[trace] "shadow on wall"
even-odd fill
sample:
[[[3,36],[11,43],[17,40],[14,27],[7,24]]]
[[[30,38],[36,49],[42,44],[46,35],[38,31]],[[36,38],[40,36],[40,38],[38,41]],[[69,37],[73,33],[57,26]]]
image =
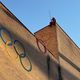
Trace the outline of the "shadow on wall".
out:
[[[32,45],[30,45],[35,43],[31,43],[31,44],[24,40],[19,36],[18,37],[16,33],[16,35],[13,33],[10,34],[14,36],[13,37],[15,36],[15,39],[19,41],[22,45],[24,45],[23,49],[24,47],[26,52],[26,57],[28,56],[30,60],[32,67],[32,71],[34,69],[33,66],[33,64],[37,66],[39,69],[44,75],[49,77],[51,79],[49,80],[53,80],[55,76],[55,79],[60,80],[80,80],[80,79],[79,79],[75,76],[66,70],[64,69],[66,68],[61,67],[61,70],[63,70],[66,76],[65,75],[65,79],[62,79],[63,77],[60,75],[62,73],[59,73],[61,71],[58,71],[58,73],[60,76],[59,77],[62,77],[62,78],[58,79],[58,78],[57,72],[54,72],[55,69],[53,69],[57,67],[58,69],[58,65],[51,57],[50,59],[50,63],[48,64],[47,58],[48,54],[46,55],[42,52],[36,48]],[[21,52],[20,56],[23,58],[25,57],[25,54],[24,56]],[[9,43],[8,42],[8,46],[13,44]],[[5,29],[4,26],[0,25],[2,27]],[[17,50],[16,48],[16,52],[19,52]],[[20,50],[19,46],[18,47]],[[49,66],[51,67],[48,67]]]

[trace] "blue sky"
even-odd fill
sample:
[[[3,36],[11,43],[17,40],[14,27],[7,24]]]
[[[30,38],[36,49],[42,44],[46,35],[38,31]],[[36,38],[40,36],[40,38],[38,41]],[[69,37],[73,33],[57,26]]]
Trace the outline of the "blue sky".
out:
[[[4,5],[20,20],[29,30],[33,33],[40,29],[49,24],[50,20],[51,17],[55,17],[58,23],[64,30],[72,39],[80,48],[80,0],[1,0]]]

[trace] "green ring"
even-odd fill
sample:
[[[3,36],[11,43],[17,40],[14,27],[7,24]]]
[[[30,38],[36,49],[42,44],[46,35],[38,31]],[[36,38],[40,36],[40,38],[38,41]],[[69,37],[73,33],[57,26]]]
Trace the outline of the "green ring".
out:
[[[27,57],[29,61],[30,65],[30,69],[25,68],[23,64],[21,58],[23,58],[19,56],[20,60],[20,62],[22,66],[26,71],[30,72],[32,69],[32,65],[30,60],[28,56]]]

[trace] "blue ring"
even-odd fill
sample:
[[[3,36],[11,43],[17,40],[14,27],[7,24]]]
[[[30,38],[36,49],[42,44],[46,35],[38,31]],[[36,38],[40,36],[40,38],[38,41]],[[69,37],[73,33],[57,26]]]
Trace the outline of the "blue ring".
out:
[[[9,45],[11,46],[12,44],[12,37],[10,32],[3,28],[0,28],[0,36],[3,42],[6,44],[6,42],[3,38],[2,35],[2,31],[6,31],[9,35],[11,42]]]

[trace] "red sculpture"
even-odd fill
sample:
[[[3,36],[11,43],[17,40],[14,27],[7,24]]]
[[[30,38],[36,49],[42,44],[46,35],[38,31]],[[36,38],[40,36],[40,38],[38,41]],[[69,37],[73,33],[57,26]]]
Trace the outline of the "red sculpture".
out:
[[[54,18],[52,18],[50,24],[50,26],[54,25],[55,27],[56,23],[56,19]]]

